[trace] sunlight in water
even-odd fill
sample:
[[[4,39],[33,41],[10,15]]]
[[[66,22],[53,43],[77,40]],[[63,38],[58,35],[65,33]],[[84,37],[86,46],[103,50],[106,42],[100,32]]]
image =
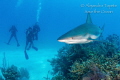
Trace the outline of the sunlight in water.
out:
[[[17,1],[16,7],[18,7],[22,4],[23,0],[18,0],[18,3]]]

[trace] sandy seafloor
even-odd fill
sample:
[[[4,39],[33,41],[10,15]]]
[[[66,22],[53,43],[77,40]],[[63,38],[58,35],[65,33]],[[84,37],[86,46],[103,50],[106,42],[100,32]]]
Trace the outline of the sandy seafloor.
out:
[[[0,65],[1,65],[0,67],[2,67],[3,54],[5,51],[6,57],[6,58],[8,66],[13,65],[17,66],[19,68],[23,67],[28,69],[26,70],[28,70],[30,74],[30,79],[28,80],[46,80],[42,77],[46,77],[48,73],[49,70],[50,72],[52,68],[50,64],[47,60],[52,58],[56,56],[54,55],[58,53],[57,52],[61,46],[57,47],[55,44],[53,45],[42,44],[38,45],[38,42],[35,42],[36,47],[40,48],[38,49],[40,50],[36,51],[32,49],[31,49],[28,51],[27,52],[29,56],[29,60],[26,60],[24,56],[24,45],[26,44],[19,46],[21,47],[16,47],[16,42],[13,43],[14,39],[11,41],[11,45],[6,45],[5,43],[1,43],[0,52]],[[49,73],[49,77],[51,76]]]

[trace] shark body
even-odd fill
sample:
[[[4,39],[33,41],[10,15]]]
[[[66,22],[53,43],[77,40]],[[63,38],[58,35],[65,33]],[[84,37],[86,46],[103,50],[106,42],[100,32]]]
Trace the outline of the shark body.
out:
[[[99,37],[101,35],[102,31],[99,27],[93,24],[91,18],[90,13],[88,13],[87,16],[86,23],[83,24],[69,31],[61,36],[57,39],[59,42],[64,42],[70,44],[77,44],[88,43],[93,41]]]

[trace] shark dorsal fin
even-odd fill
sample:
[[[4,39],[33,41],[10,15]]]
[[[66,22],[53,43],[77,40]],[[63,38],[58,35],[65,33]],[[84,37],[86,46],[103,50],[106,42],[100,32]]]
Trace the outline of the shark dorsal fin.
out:
[[[92,23],[92,20],[89,12],[87,15],[86,23]]]

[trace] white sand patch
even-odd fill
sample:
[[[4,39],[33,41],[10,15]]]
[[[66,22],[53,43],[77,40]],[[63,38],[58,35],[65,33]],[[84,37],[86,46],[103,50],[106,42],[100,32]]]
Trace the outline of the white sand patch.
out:
[[[30,73],[30,80],[44,80],[43,76],[44,77],[46,77],[48,72],[49,71],[51,70],[51,66],[49,62],[47,62],[47,60],[52,58],[56,55],[54,54],[57,54],[57,50],[53,48],[49,49],[48,48],[44,49],[40,49],[37,51],[36,51],[32,49],[28,51],[27,52],[29,56],[29,60],[26,60],[24,54],[24,49],[21,49],[24,47],[20,48],[14,48],[9,46],[9,48],[7,47],[5,47],[9,49],[8,51],[7,49],[5,50],[4,48],[3,52],[1,49],[0,54],[0,60],[1,58],[0,63],[0,65],[2,65],[3,54],[4,52],[6,53],[6,57],[7,63],[9,66],[13,64],[14,65],[20,68],[21,67],[27,68],[27,69]],[[0,66],[1,67],[3,66]]]

